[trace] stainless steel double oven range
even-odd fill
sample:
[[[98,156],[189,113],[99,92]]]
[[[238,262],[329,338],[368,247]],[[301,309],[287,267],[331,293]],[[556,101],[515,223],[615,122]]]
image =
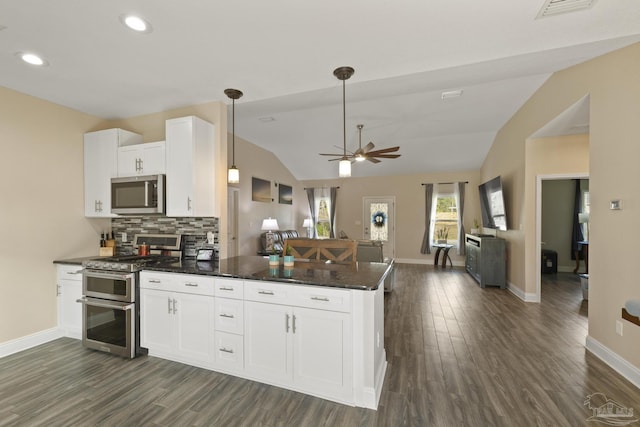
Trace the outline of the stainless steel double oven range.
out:
[[[146,256],[131,255],[110,257],[88,260],[83,263],[83,298],[78,300],[83,306],[83,345],[88,348],[107,352],[128,358],[133,358],[137,355],[146,354],[147,350],[140,347],[140,308],[139,273],[145,266],[174,261],[182,259],[182,235],[141,234],[134,237],[134,249],[143,244],[150,246],[150,254]]]

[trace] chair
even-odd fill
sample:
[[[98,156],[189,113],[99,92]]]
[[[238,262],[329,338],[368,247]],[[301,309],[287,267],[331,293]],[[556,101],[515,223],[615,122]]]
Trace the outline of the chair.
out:
[[[284,254],[292,255],[296,258],[317,261],[323,261],[350,262],[355,263],[357,259],[358,242],[356,240],[334,239],[289,238],[284,241]]]

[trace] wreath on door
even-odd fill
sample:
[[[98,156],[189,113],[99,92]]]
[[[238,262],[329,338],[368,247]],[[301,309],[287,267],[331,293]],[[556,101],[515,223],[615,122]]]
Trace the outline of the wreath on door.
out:
[[[378,211],[372,215],[372,223],[374,227],[381,228],[385,226],[387,221],[387,216],[384,212]]]

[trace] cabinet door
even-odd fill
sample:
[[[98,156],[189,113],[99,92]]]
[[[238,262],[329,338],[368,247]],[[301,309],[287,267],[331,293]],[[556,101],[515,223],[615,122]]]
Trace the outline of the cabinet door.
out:
[[[141,342],[141,346],[149,349],[151,353],[169,354],[174,352],[175,330],[175,316],[172,314],[173,304],[171,293],[153,289],[141,289],[140,326]]]
[[[175,299],[174,310],[174,317],[177,324],[177,341],[175,350],[178,357],[183,360],[211,364],[214,362],[213,340],[214,338],[214,297],[208,296],[176,293],[171,297]]]
[[[78,280],[58,279],[58,288],[59,296],[58,305],[58,319],[59,327],[65,336],[78,339],[82,339],[82,305],[76,301],[82,297],[82,281]]]
[[[84,134],[84,194],[85,216],[92,217],[111,217],[116,215],[111,214],[110,185],[110,178],[117,176],[117,158],[118,128]]]
[[[141,158],[142,159],[140,173],[145,175],[156,174],[164,174],[166,170],[165,154],[166,150],[164,141],[157,141],[159,142],[141,144],[142,149]]]
[[[249,376],[279,383],[289,383],[292,378],[292,335],[291,331],[292,313],[289,307],[280,305],[246,301],[245,306],[245,371]]]
[[[167,120],[166,125],[166,173],[167,177],[166,192],[166,202],[167,216],[192,216],[194,203],[193,199],[194,177],[193,152],[194,148],[193,137],[194,126],[191,117]]]
[[[133,146],[126,146],[118,148],[118,176],[124,177],[138,175],[140,171],[140,151],[137,144]]]
[[[294,383],[299,387],[335,398],[352,398],[352,344],[350,314],[344,313],[295,307],[293,314],[293,322],[292,326],[294,355],[293,359],[294,373]]]

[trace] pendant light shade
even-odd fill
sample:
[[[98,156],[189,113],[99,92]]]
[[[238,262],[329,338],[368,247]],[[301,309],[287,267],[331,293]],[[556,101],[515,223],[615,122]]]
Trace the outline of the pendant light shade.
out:
[[[235,164],[235,100],[243,96],[243,94],[240,90],[234,89],[225,89],[224,93],[232,100],[232,164],[228,171],[228,183],[239,183],[239,171]]]
[[[339,177],[351,177],[351,162],[347,156],[346,149],[346,110],[345,81],[353,75],[354,71],[353,67],[343,66],[345,67],[340,67],[334,70],[333,75],[343,82],[343,156],[339,162]]]

